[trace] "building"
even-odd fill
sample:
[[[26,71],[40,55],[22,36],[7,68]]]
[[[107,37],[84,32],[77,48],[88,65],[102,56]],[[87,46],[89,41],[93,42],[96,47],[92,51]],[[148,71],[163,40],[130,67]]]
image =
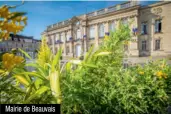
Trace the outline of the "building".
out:
[[[38,48],[40,43],[40,40],[33,39],[33,37],[26,36],[20,35],[16,35],[10,34],[10,38],[8,40],[0,42],[0,53],[7,52],[11,51],[13,49],[17,49],[19,48],[25,51],[33,58],[35,58],[37,51]],[[22,53],[18,52],[17,51],[17,55],[24,56]]]
[[[142,64],[152,59],[153,60],[164,58],[167,58],[171,56],[171,21],[170,23],[171,17],[171,1],[164,1],[158,2],[154,4],[146,6],[141,6],[136,0],[127,2],[106,8],[86,14],[78,16],[75,16],[71,19],[48,26],[46,30],[41,34],[46,36],[48,45],[49,45],[53,53],[55,54],[61,46],[63,49],[63,59],[66,60],[69,58],[82,56],[81,55],[87,51],[93,43],[97,47],[103,42],[104,35],[109,35],[110,31],[116,31],[119,20],[124,24],[127,24],[132,21],[134,22],[129,26],[131,30],[132,40],[126,48],[125,53],[128,56],[124,60],[125,65],[129,64],[133,65],[137,64]],[[139,35],[134,35],[138,32]]]

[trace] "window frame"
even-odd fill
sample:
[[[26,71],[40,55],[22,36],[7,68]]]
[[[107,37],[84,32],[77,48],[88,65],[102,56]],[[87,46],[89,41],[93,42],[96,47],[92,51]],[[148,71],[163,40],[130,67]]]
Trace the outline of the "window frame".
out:
[[[141,23],[141,35],[147,35],[148,33],[147,31],[148,31],[148,23],[147,22],[143,22]],[[146,27],[144,28],[144,27]],[[146,29],[145,29],[146,28]]]
[[[89,29],[89,37],[90,39],[94,39],[95,37],[95,27],[94,26],[90,26]]]
[[[103,23],[101,24],[99,24],[98,29],[98,37],[101,38],[105,36],[105,27]]]
[[[77,31],[76,31],[76,38],[78,40],[81,39],[81,30],[80,29],[77,29]],[[80,33],[78,34],[78,33]],[[79,32],[78,31],[79,31]]]
[[[155,22],[155,33],[161,33],[162,31],[162,19],[156,19]],[[160,24],[160,30],[159,27],[159,22]]]
[[[143,51],[147,51],[147,41],[145,40],[141,42],[141,47],[142,45],[141,50]]]
[[[156,39],[155,42],[155,50],[160,50],[161,48],[161,40],[160,39]],[[159,41],[159,42],[158,43],[158,41]]]
[[[115,21],[113,21],[109,23],[109,32],[113,31],[113,33],[116,29],[116,26]]]

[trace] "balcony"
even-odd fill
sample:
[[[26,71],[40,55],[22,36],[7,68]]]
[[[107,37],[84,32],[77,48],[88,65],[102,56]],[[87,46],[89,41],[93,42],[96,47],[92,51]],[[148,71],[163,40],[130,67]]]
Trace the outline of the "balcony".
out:
[[[93,12],[87,14],[88,17],[91,17],[99,15],[110,12],[117,11],[119,10],[128,8],[134,6],[139,5],[135,2],[128,2],[114,6],[109,7],[105,9],[103,9]]]
[[[110,12],[116,11],[127,8],[138,5],[137,2],[133,1],[132,2],[128,2],[121,4],[113,6],[103,9],[93,12],[87,14],[86,13],[87,17],[91,17],[104,14]],[[53,25],[47,26],[47,30],[50,29],[55,28],[53,27],[58,27],[62,26],[67,25],[70,23],[71,19],[67,20],[65,20],[65,21],[54,24]]]
[[[95,16],[95,12],[91,12],[93,13],[88,13],[87,16],[90,17]]]
[[[68,25],[70,21],[71,20],[66,20],[62,22],[61,22],[48,26],[47,25],[47,29],[51,29],[57,27],[63,26],[64,25]]]
[[[116,9],[117,11],[116,6],[113,6],[108,8],[108,12],[116,11]]]
[[[97,11],[97,15],[104,14],[105,13],[105,9],[104,9]]]

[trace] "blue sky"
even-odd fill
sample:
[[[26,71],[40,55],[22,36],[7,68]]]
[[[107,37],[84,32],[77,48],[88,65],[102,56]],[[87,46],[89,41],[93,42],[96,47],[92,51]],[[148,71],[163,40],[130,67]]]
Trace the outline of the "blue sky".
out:
[[[28,21],[28,25],[25,27],[24,31],[19,34],[30,36],[32,36],[36,39],[40,39],[41,37],[41,32],[43,32],[46,28],[47,26],[70,18],[74,16],[84,14],[84,13],[94,11],[103,8],[115,5],[124,2],[122,1],[68,1],[70,2],[64,1],[26,1],[24,5],[20,6],[14,10],[18,11],[22,11],[27,12]],[[18,1],[0,1],[0,6],[4,4],[11,5],[16,5],[22,3]],[[144,2],[140,2],[144,5],[154,3],[154,1],[149,2],[145,1]]]

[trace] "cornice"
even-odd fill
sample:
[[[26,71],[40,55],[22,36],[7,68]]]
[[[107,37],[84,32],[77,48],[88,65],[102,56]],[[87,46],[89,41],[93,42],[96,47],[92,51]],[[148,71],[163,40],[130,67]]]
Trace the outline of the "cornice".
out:
[[[88,18],[88,22],[90,20],[94,20],[100,18],[107,17],[105,16],[109,16],[113,15],[111,16],[124,13],[135,10],[137,10],[141,7],[138,5],[136,6],[134,6],[126,9],[122,9],[117,11],[112,12],[108,12],[100,15],[89,17]],[[137,15],[138,15],[138,14],[137,13]]]

